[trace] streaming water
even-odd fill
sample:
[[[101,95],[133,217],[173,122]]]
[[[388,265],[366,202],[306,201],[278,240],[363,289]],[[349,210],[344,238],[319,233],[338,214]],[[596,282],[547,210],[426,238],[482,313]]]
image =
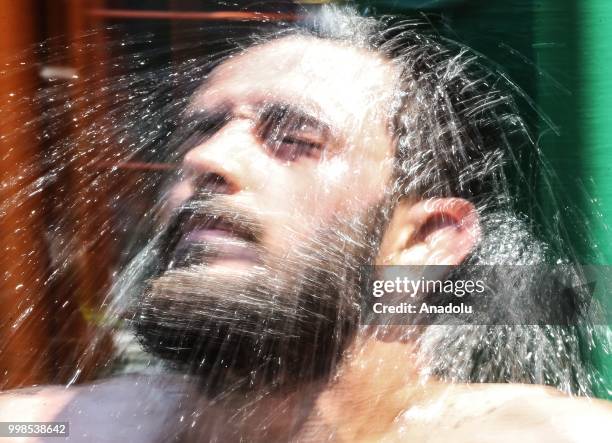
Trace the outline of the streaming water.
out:
[[[334,118],[334,109],[350,110],[343,129],[327,128],[294,110],[291,95],[279,100],[276,90],[265,90],[265,78],[273,77],[279,86],[316,99],[322,94],[318,76],[330,75],[330,83],[352,85],[354,96],[370,89],[382,61],[368,59],[368,75],[344,65],[336,69],[356,75],[338,82],[331,77],[328,40],[289,37],[291,27],[275,30],[271,24],[212,27],[178,32],[173,43],[155,34],[128,35],[122,27],[93,32],[66,45],[54,40],[40,45],[28,56],[0,68],[0,79],[35,76],[38,88],[26,89],[15,83],[2,105],[3,124],[0,223],[3,234],[1,359],[22,363],[5,367],[1,387],[14,387],[24,372],[41,375],[44,381],[66,385],[129,373],[152,373],[162,377],[195,373],[214,408],[238,393],[250,399],[232,414],[235,434],[253,421],[248,407],[279,389],[333,377],[355,332],[369,329],[358,324],[359,286],[366,265],[373,260],[398,196],[463,197],[473,202],[479,214],[482,237],[462,271],[469,275],[480,265],[523,265],[575,262],[578,255],[564,242],[573,230],[556,217],[537,227],[530,220],[542,217],[540,201],[574,212],[577,226],[584,219],[576,208],[551,191],[554,180],[519,109],[527,109],[528,117],[547,119],[498,67],[461,45],[427,36],[427,27],[412,21],[386,21],[386,31],[371,21],[329,10],[316,21],[317,35],[349,45],[375,50],[392,60],[401,79],[388,98],[365,96],[377,106],[372,116],[342,98],[328,100],[314,117]],[[584,396],[607,387],[586,356],[598,345],[610,349],[610,327],[592,325],[598,310],[595,302],[573,326],[479,326],[445,323],[424,328],[402,327],[401,340],[415,342],[416,384],[440,379],[449,382],[513,382],[546,384]],[[200,144],[220,139],[243,124],[226,102],[211,111],[205,108],[228,89],[245,98],[252,86],[265,92],[260,110],[243,118],[255,129],[253,139],[229,139],[223,164],[208,172],[183,166],[183,157]],[[358,147],[381,141],[361,130],[382,114],[397,114],[392,123],[400,155],[378,163],[396,168],[382,199],[368,194],[377,182],[367,170],[377,158]],[[513,283],[527,277],[509,271],[496,277],[507,290],[500,293],[490,313],[521,312],[523,297],[513,296]],[[272,37],[294,42],[291,48],[270,45],[244,66],[237,55],[252,43],[251,33],[265,28]],[[223,253],[238,261],[257,256],[251,269],[216,276],[208,267]],[[232,186],[275,188],[256,202],[230,199]],[[344,130],[353,156],[316,151]],[[205,420],[203,408],[194,407],[183,415],[168,415],[168,428]],[[326,167],[312,170],[315,178],[303,185],[292,182],[292,174],[305,174],[319,161]],[[139,401],[154,403],[164,396],[154,381]],[[208,74],[227,57],[236,64],[211,80]],[[371,337],[394,337],[398,328],[380,324]],[[523,289],[536,301],[547,297],[534,281]],[[204,80],[214,83],[203,104],[197,98]],[[241,167],[265,168],[274,166],[236,177]],[[534,186],[534,170],[542,193],[524,194]],[[252,140],[259,140],[263,153],[250,152]],[[283,60],[300,53],[293,70]],[[225,436],[216,421],[210,433]],[[243,184],[249,179],[265,180],[260,184]],[[292,411],[288,400],[278,411]],[[255,39],[265,49],[268,37]],[[67,56],[81,66],[67,65]],[[261,430],[272,426],[263,420]]]

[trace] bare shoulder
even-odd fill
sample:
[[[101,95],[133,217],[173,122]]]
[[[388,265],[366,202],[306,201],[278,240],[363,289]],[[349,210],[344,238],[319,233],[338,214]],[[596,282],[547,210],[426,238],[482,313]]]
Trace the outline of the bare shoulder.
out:
[[[63,410],[79,392],[81,388],[66,388],[62,386],[43,386],[41,387],[34,387],[2,392],[0,394],[0,421],[51,421]]]
[[[397,422],[400,427],[389,433],[389,441],[397,441],[401,436],[402,429],[410,429],[408,437],[415,441],[425,441],[432,442],[452,440],[456,442],[553,442],[590,442],[606,441],[612,433],[612,402],[582,397],[569,397],[552,388],[529,385],[473,384],[461,385],[437,386],[420,401],[412,405],[399,416]]]
[[[188,391],[188,386],[180,379],[156,377],[136,377],[124,376],[67,388],[63,386],[46,386],[8,391],[0,394],[0,421],[64,421],[69,423],[70,435],[69,440],[73,442],[100,442],[129,441],[135,443],[157,441],[158,435],[164,431],[166,425],[174,419],[178,406]]]

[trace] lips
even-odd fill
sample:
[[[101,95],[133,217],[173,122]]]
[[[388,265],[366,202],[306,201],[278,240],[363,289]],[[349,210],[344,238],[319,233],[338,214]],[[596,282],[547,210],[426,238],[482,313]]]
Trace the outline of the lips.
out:
[[[183,267],[195,264],[210,264],[221,261],[228,262],[255,263],[259,261],[259,255],[255,237],[246,226],[227,218],[218,216],[212,217],[205,215],[186,213],[181,216],[182,221],[179,225],[180,236],[172,255],[173,259],[170,264],[169,268]]]
[[[181,225],[180,230],[187,235],[195,234],[200,231],[210,231],[211,236],[229,236],[241,239],[248,242],[256,242],[254,234],[242,223],[230,219],[226,216],[216,216],[193,214],[189,214]]]
[[[212,252],[214,250],[214,258],[229,260],[250,261],[254,261],[258,258],[250,241],[236,235],[231,231],[215,229],[199,229],[187,233],[182,237],[181,242],[188,245],[207,245]]]

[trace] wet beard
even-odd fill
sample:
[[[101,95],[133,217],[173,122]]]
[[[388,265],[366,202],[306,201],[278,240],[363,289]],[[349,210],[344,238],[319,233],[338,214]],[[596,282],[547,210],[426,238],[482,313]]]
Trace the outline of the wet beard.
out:
[[[381,213],[377,208],[356,220],[339,222],[317,233],[307,242],[296,247],[291,258],[278,259],[268,257],[262,265],[230,275],[215,274],[203,263],[166,271],[150,281],[139,303],[139,313],[136,325],[137,334],[147,350],[175,364],[181,369],[200,375],[204,384],[214,391],[226,389],[228,385],[252,389],[257,386],[280,387],[327,378],[332,372],[358,325],[361,291],[366,285],[364,271],[366,265],[370,264],[377,251]]]

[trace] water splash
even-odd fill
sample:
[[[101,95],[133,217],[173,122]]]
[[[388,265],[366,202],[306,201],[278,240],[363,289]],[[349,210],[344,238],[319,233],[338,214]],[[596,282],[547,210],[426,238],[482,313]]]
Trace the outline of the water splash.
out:
[[[253,40],[237,31],[232,41],[195,38],[180,47],[156,48],[153,34],[105,40],[108,61],[85,73],[65,69],[45,45],[36,49],[48,62],[37,67],[45,86],[35,91],[11,90],[7,109],[37,110],[37,116],[23,114],[24,125],[2,135],[6,158],[19,158],[19,172],[0,180],[6,196],[0,204],[0,213],[21,242],[20,232],[36,225],[42,232],[39,240],[4,249],[20,266],[3,275],[11,293],[47,294],[24,299],[14,311],[11,334],[1,336],[0,353],[12,352],[11,341],[19,332],[38,328],[55,318],[67,318],[66,324],[53,325],[59,339],[68,342],[77,330],[84,335],[78,347],[58,345],[61,357],[50,380],[70,385],[84,379],[125,372],[125,365],[164,374],[175,372],[198,375],[211,404],[180,416],[180,423],[205,420],[201,413],[232,402],[236,394],[249,398],[231,415],[239,423],[251,423],[255,407],[289,384],[335,380],[349,342],[364,332],[356,320],[362,266],[373,261],[393,209],[401,198],[465,197],[479,212],[484,237],[465,265],[466,274],[474,264],[532,264],[574,260],[576,256],[567,246],[535,239],[528,218],[517,214],[518,189],[530,185],[524,159],[529,158],[535,167],[546,166],[527,124],[518,113],[517,99],[533,103],[501,70],[470,49],[430,34],[421,21],[385,19],[379,22],[330,8],[299,26],[284,25],[255,38],[261,55],[272,45],[291,41],[306,57],[320,45],[345,45],[374,52],[377,64],[389,63],[398,74],[390,102],[370,96],[388,120],[396,142],[392,178],[376,203],[365,206],[363,196],[354,191],[346,201],[334,203],[340,214],[325,218],[321,212],[332,181],[358,187],[364,171],[318,150],[336,134],[269,95],[255,114],[244,117],[257,128],[256,137],[279,165],[277,172],[313,161],[325,162],[321,189],[285,196],[311,205],[312,213],[285,214],[275,208],[253,212],[257,221],[275,219],[278,244],[295,242],[301,247],[262,247],[271,258],[257,263],[256,270],[228,280],[214,279],[205,269],[233,240],[239,255],[246,252],[244,231],[237,235],[242,205],[224,205],[218,196],[236,184],[216,171],[196,176],[182,162],[184,155],[211,138],[237,117],[231,112],[198,114],[205,106],[193,103],[216,67],[233,64]],[[425,330],[406,328],[401,339],[414,341],[420,384],[439,379],[448,382],[521,382],[553,385],[566,392],[587,395],[605,382],[582,356],[598,342],[610,345],[610,328],[595,329],[587,316],[578,327],[432,325]],[[188,244],[179,255],[176,246],[187,241],[181,230],[195,219],[203,227],[233,234],[222,246],[209,238]],[[100,49],[91,34],[63,49],[86,58]],[[17,60],[0,73],[8,77],[33,68]],[[41,150],[21,158],[22,141],[34,137]],[[554,219],[544,230],[553,239],[565,228]],[[359,135],[363,116],[356,114],[348,129]],[[372,336],[382,339],[397,332],[381,326]],[[190,208],[185,209],[185,182],[192,188]],[[316,92],[315,81],[301,85],[302,91]],[[281,81],[285,67],[269,67]],[[258,425],[265,436],[269,425],[265,420]],[[498,276],[510,285],[516,275]],[[109,337],[121,338],[111,350]],[[48,353],[40,360],[53,367]],[[357,76],[342,82],[361,84]],[[411,409],[407,415],[431,412]],[[291,399],[281,410],[292,411]],[[119,29],[106,30],[116,37]],[[508,302],[506,309],[520,309]]]

